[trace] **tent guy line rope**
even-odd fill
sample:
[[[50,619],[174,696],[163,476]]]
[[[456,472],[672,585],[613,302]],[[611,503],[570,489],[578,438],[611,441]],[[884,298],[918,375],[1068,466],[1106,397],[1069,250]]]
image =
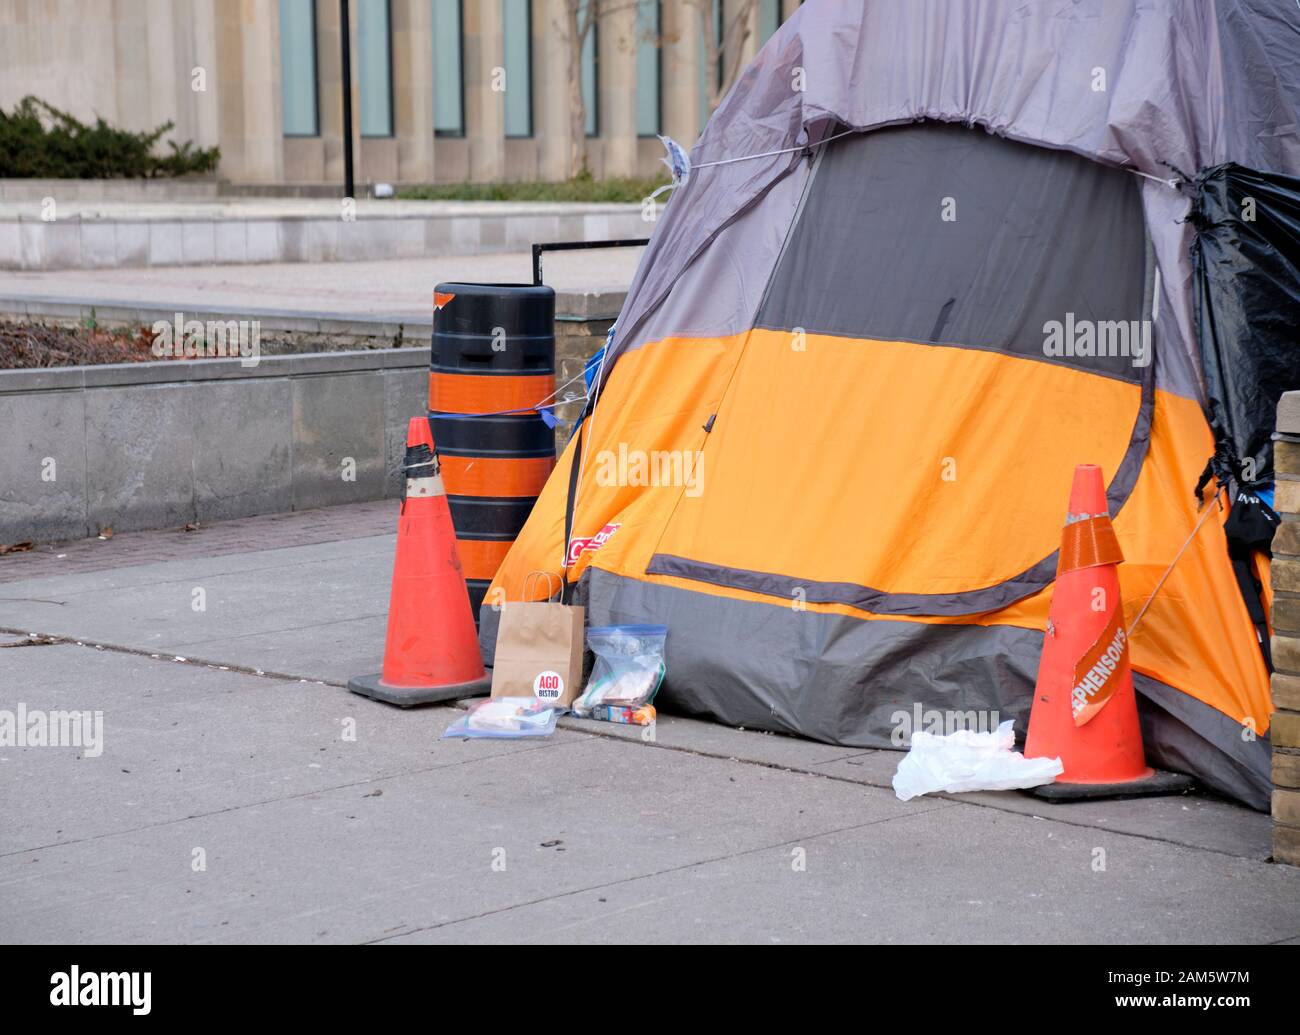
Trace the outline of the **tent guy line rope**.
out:
[[[579,395],[573,394],[558,398],[560,392],[584,377],[584,372],[580,372],[536,403],[528,406],[502,410],[467,413],[439,413],[439,418],[450,419],[471,418],[529,413],[577,402],[587,401],[588,396],[585,391]]]
[[[1134,168],[1130,168],[1127,170],[1139,176],[1164,185],[1172,189],[1177,190],[1180,181],[1176,178],[1167,179],[1143,172]]]
[[[563,390],[584,377],[585,371],[580,371],[578,374],[568,380],[538,402],[532,409],[537,409],[549,403],[559,395]],[[560,405],[567,402],[578,401],[587,397],[585,391],[582,396],[568,397],[562,400],[557,401],[554,405]]]
[[[1202,514],[1194,527],[1140,609],[1129,629],[1130,636],[1136,631],[1146,612],[1188,547],[1204,525],[1207,518],[1214,509],[1224,490],[1220,486],[1214,495],[1204,506]]]
[[[777,156],[782,154],[798,152],[827,144],[833,141],[860,132],[855,129],[850,129],[819,141],[758,154],[738,156],[730,158],[698,163],[692,163],[691,170],[696,169],[730,164],[743,161]]]
[[[854,134],[870,132],[866,130],[850,129],[833,135],[822,140],[792,147],[750,155],[745,155],[705,162],[691,163],[690,170],[726,165],[749,160],[753,160],[808,150]],[[1120,167],[1139,176],[1164,185],[1172,189],[1178,189],[1178,178],[1164,178],[1129,167]],[[664,187],[676,186],[669,184]],[[1300,0],[1295,1],[1300,5]]]

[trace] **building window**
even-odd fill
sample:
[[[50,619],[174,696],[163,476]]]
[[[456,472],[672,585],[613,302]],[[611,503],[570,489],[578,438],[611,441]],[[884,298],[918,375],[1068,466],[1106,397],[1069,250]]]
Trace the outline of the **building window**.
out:
[[[581,65],[581,84],[586,116],[586,136],[596,138],[599,134],[598,68],[599,62],[598,40],[599,18],[593,18],[583,45]],[[582,0],[582,10],[579,17],[586,17],[585,8],[593,0]]]
[[[319,136],[316,55],[316,33],[314,0],[280,0],[280,50],[284,136]]]
[[[661,87],[662,57],[661,34],[661,3],[657,0],[641,0],[637,8],[636,31],[636,115],[638,136],[652,137],[661,133],[662,104]]]
[[[774,34],[782,22],[781,7],[781,0],[759,0],[758,46],[760,46]]]
[[[442,136],[463,136],[465,132],[463,70],[462,0],[432,0],[433,26],[435,107],[435,134]]]
[[[507,137],[531,137],[533,133],[531,40],[532,16],[532,0],[503,0],[503,17],[505,88],[505,132]]]
[[[390,0],[358,0],[357,7],[360,112],[361,136],[366,137],[391,137],[393,133],[392,112],[392,66]]]

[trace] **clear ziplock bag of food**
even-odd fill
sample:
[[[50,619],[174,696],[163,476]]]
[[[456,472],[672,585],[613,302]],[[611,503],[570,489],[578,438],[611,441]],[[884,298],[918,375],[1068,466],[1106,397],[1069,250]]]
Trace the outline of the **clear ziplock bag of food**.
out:
[[[607,707],[638,708],[652,701],[660,686],[666,671],[665,650],[667,627],[662,625],[616,625],[590,628],[587,633],[587,642],[594,655],[594,665],[584,693],[572,706],[575,713],[584,717]]]
[[[467,712],[448,727],[443,734],[443,738],[465,737],[472,738],[512,738],[550,735],[555,730],[556,713],[554,708],[532,697],[498,697],[481,701],[470,706]]]

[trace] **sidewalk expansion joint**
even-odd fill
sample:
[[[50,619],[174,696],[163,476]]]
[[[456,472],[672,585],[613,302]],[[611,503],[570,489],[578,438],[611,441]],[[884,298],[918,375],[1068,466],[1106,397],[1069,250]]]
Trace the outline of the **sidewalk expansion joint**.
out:
[[[213,670],[254,676],[277,682],[309,683],[346,689],[346,683],[297,674],[285,673],[203,659],[164,654],[154,651],[54,634],[37,633],[15,628],[0,627],[0,634],[28,636],[28,643],[1,645],[6,646],[47,645],[68,645],[144,658],[167,663],[183,664]]]
[[[0,643],[0,649],[28,647],[33,646],[44,646],[58,643],[58,640],[48,637],[34,636],[30,636],[25,639],[17,642],[9,643]]]
[[[968,807],[984,808],[1026,818],[1058,823],[1076,828],[1099,831],[1123,837],[1131,837],[1195,851],[1207,852],[1245,861],[1258,863],[1264,860],[1222,849],[1156,835],[1116,829],[1069,818],[1064,812],[1068,805],[1058,806],[1058,811],[1029,812],[985,801],[971,801],[947,792],[937,792],[933,798]],[[797,773],[867,788],[892,791],[892,784],[872,783],[820,771],[816,769],[754,759],[747,759],[720,752],[665,744],[656,740],[638,741],[648,746],[708,758],[735,762],[785,772]],[[585,725],[580,727],[561,719],[558,727],[608,739],[633,742],[633,738],[614,732],[596,731]],[[902,759],[904,752],[894,752]]]

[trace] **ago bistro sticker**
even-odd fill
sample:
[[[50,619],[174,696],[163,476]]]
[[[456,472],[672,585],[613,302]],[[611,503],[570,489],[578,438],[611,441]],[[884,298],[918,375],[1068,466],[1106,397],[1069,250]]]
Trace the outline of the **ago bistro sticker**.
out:
[[[564,693],[564,679],[555,671],[548,670],[537,674],[533,684],[533,693],[538,700],[549,703],[558,701]]]

